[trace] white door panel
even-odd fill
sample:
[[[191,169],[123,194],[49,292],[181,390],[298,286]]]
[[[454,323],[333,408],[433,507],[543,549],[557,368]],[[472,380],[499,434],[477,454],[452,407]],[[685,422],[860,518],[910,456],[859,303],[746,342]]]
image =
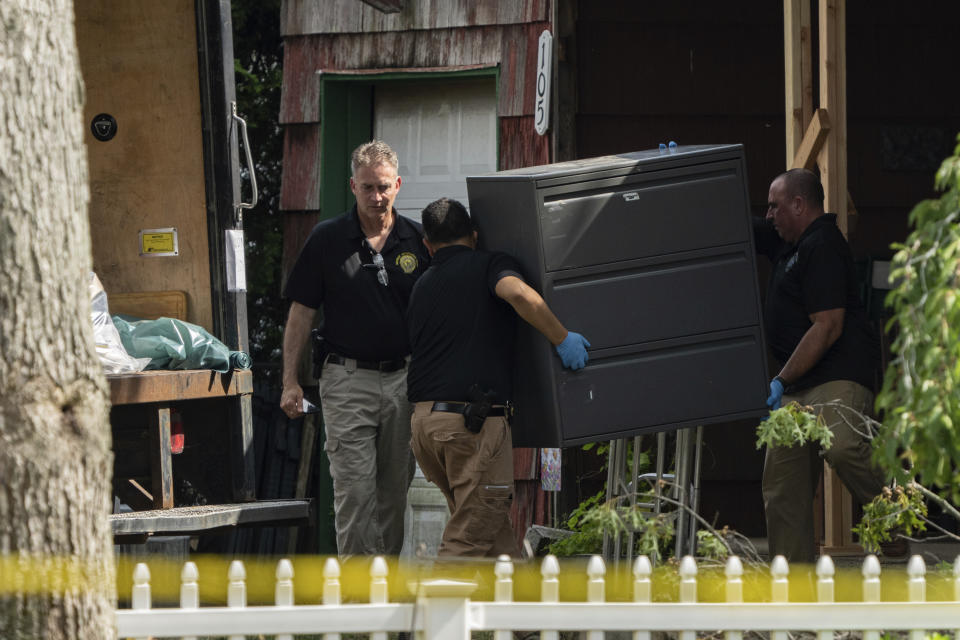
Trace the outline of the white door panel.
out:
[[[402,182],[395,206],[402,214],[419,221],[421,210],[430,202],[441,197],[455,198],[467,206],[466,176],[496,172],[496,92],[493,78],[471,80],[387,83],[376,87],[374,105],[374,136],[389,143],[398,152]]]

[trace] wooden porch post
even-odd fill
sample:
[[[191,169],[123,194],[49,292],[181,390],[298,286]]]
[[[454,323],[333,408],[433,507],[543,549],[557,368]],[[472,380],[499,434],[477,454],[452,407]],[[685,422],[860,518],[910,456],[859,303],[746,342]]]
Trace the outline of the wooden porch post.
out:
[[[811,34],[811,21],[809,0],[784,0],[785,86],[786,146],[786,166],[790,168],[796,166],[795,157],[812,119],[813,109]]]
[[[845,236],[848,231],[847,206],[847,184],[845,62],[845,0],[819,0],[820,103],[830,116],[832,128],[818,156],[818,162],[825,193],[825,210],[837,214],[839,227]]]
[[[848,191],[847,178],[845,0],[818,0],[819,64],[819,109],[813,110],[810,0],[784,0],[785,101],[786,135],[786,163],[788,168],[818,166],[825,193],[825,211],[837,213],[839,227],[846,237],[850,226],[850,215],[855,213]],[[828,465],[824,464],[823,492],[815,504],[817,522],[823,522],[822,552],[834,554],[861,550],[853,542],[851,530],[853,523],[853,500],[837,475]]]

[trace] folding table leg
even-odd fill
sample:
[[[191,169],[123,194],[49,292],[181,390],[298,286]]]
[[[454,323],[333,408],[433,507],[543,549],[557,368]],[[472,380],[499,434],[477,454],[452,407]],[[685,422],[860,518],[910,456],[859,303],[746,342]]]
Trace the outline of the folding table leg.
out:
[[[159,405],[155,413],[150,412],[151,422],[149,426],[150,440],[150,461],[152,481],[151,486],[153,495],[154,509],[169,509],[174,507],[173,491],[170,410],[169,405]]]
[[[233,498],[237,502],[248,502],[256,499],[255,458],[253,442],[252,411],[252,394],[242,394],[229,400],[230,420],[230,445],[231,449],[230,464]]]

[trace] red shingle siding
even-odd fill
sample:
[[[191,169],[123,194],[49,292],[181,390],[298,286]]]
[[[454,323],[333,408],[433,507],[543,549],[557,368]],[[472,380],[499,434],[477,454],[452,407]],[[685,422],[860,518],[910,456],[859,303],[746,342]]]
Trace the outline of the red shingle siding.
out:
[[[400,13],[385,14],[356,0],[323,0],[322,4],[314,0],[284,0],[281,10],[281,33],[286,36],[318,34],[409,31],[492,25],[500,25],[544,21],[549,19],[550,0],[408,0]]]
[[[286,279],[292,268],[309,233],[319,221],[319,211],[285,211],[283,218],[283,263],[282,267],[283,277],[282,288],[286,283]]]
[[[530,115],[534,110],[536,69],[538,40],[542,31],[551,29],[548,22],[504,27],[503,31],[499,93],[498,116],[507,116]]]
[[[398,32],[288,38],[285,43],[283,91],[280,114],[280,124],[319,122],[320,88],[319,70],[336,70],[440,68],[473,65],[501,65],[498,112],[500,116],[528,115],[533,112],[535,71],[537,59],[537,45],[540,33],[549,28],[548,22],[524,25],[437,30],[426,32]]]
[[[285,39],[283,91],[281,101],[280,124],[314,122],[319,121],[320,81],[319,70],[339,70],[437,68],[477,65],[495,65],[500,63],[503,50],[503,27],[474,27],[461,29],[449,29],[415,32],[397,32],[294,37]],[[510,38],[523,38],[523,29],[510,31]],[[536,64],[535,51],[531,70]],[[516,108],[511,106],[511,115]],[[518,72],[511,75],[525,75]]]
[[[543,136],[536,134],[533,115],[516,117],[499,117],[500,138],[499,143],[499,168],[503,170],[540,165],[550,163],[550,151],[549,134]]]
[[[281,210],[319,210],[320,203],[320,124],[305,124],[303,125],[287,125],[284,132],[283,168],[280,206]]]

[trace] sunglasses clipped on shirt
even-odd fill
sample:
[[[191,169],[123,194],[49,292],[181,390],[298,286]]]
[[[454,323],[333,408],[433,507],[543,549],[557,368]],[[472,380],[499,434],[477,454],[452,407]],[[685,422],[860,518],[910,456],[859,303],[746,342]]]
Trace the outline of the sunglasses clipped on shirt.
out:
[[[389,279],[382,254],[371,249],[372,257],[372,264],[363,264],[363,268],[373,268],[377,269],[377,279],[380,284],[385,287],[389,285]]]

